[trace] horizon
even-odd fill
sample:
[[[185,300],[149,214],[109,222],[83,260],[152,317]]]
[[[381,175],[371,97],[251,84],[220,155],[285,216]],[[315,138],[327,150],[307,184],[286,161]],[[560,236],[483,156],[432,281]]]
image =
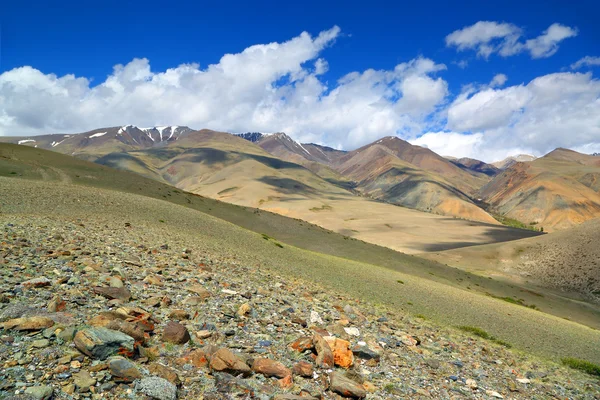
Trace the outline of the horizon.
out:
[[[124,124],[126,125],[107,126],[93,129],[85,132],[67,133],[55,133],[20,136],[15,136],[15,138],[22,138],[25,140],[39,136],[54,135],[81,135],[104,129],[111,129],[130,126],[142,130],[156,129],[172,127],[179,128],[177,127],[186,128],[196,132],[207,129],[217,132],[240,136],[246,134],[250,134],[257,133],[263,136],[267,136],[279,134],[283,134],[295,140],[285,132],[260,132],[256,131],[234,132],[229,132],[221,130],[214,130],[206,128],[195,128],[184,125],[176,125],[178,124],[155,126],[142,127],[131,124]],[[440,156],[447,159],[454,159],[469,158],[491,164],[502,161],[512,157],[523,156],[530,156],[536,158],[540,158],[556,150],[564,150],[573,151],[581,154],[595,156],[600,155],[600,153],[596,152],[587,153],[564,147],[558,147],[551,150],[546,153],[537,155],[536,154],[518,153],[510,154],[501,159],[485,160],[480,158],[466,157],[460,157],[449,154],[445,154],[439,153],[429,147],[406,141],[412,145],[428,149]],[[337,149],[322,143],[308,142],[297,142],[301,144],[309,144],[332,148],[332,149],[347,152],[351,152],[365,146],[374,144],[380,140],[389,137],[405,140],[396,136],[384,136],[374,140],[374,141],[352,149]]]
[[[93,10],[98,18],[89,21],[87,8],[65,0],[67,13],[11,3],[2,18],[2,56],[0,66],[0,136],[28,136],[60,132],[71,135],[124,121],[139,126],[163,126],[170,122],[228,132],[284,132],[298,142],[319,144],[350,151],[385,136],[395,136],[440,154],[494,161],[518,154],[542,155],[562,146],[585,154],[600,153],[600,55],[597,51],[600,28],[583,17],[599,7],[592,1],[569,6],[532,2],[526,7],[509,1],[501,11],[484,4],[472,4],[451,20],[441,11],[454,12],[454,6],[436,2],[438,12],[430,14],[430,8],[412,4],[407,11],[398,5],[383,8],[381,4],[346,8],[330,4],[309,15],[310,6],[294,8],[295,15],[264,2],[249,6],[238,4],[234,12],[215,5],[208,8],[186,2],[174,11],[114,3]],[[147,30],[145,22],[167,17],[175,11],[177,29]],[[129,17],[124,29],[106,31],[101,24],[114,12]],[[19,21],[31,19],[26,30]]]

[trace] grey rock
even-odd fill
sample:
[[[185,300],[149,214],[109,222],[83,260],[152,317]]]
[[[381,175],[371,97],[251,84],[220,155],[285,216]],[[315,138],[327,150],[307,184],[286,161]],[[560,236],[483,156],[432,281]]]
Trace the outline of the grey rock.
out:
[[[52,398],[54,390],[51,386],[35,386],[26,389],[24,393],[29,395],[33,398],[37,400],[48,400]]]
[[[175,400],[177,397],[177,387],[173,384],[167,380],[159,377],[146,377],[136,382],[136,389],[146,395],[159,400]]]
[[[104,359],[122,350],[133,352],[134,340],[132,337],[118,331],[105,328],[87,328],[77,332],[74,338],[74,343],[79,350],[88,356],[99,359]]]

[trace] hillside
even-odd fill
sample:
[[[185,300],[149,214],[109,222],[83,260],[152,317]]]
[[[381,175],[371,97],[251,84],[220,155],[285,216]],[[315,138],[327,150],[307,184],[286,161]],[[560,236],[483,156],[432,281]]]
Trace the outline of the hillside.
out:
[[[341,174],[357,182],[356,189],[376,199],[428,212],[496,224],[496,220],[475,204],[471,199],[473,193],[489,179],[482,174],[476,176],[460,168],[429,150],[418,146],[414,146],[398,138],[388,137],[342,156],[337,162],[335,169]]]
[[[382,307],[389,307],[396,313],[415,312],[444,323],[477,326],[518,347],[551,357],[568,355],[600,361],[595,344],[599,339],[598,333],[575,323],[524,307],[503,302],[485,295],[487,291],[502,296],[519,293],[520,288],[508,285],[357,241],[353,241],[302,222],[275,215],[242,208],[188,194],[154,181],[54,153],[22,146],[3,145],[0,160],[0,202],[3,224],[16,235],[30,241],[34,247],[47,246],[39,241],[52,237],[46,230],[74,245],[56,244],[53,250],[83,252],[74,262],[85,262],[87,256],[95,257],[99,251],[94,242],[102,239],[101,249],[110,260],[110,265],[135,258],[121,252],[129,252],[138,257],[160,257],[142,264],[147,268],[163,268],[163,277],[169,281],[169,275],[175,288],[198,282],[186,277],[186,270],[210,261],[217,274],[231,264],[250,269],[239,278],[246,278],[244,285],[254,286],[252,271],[279,276],[273,283],[281,282],[284,290],[294,278],[319,283],[325,290]],[[162,294],[148,293],[138,281],[149,275],[133,269],[138,261],[126,264],[120,269],[128,278],[127,286],[136,294],[135,302]],[[99,279],[90,269],[87,274],[77,275],[82,287],[88,287]],[[568,305],[568,301],[549,295],[539,301],[543,310],[546,303]],[[170,249],[184,255],[181,263],[161,252]],[[242,226],[255,227],[253,232],[225,221],[221,217],[240,220]],[[168,310],[159,314],[159,332],[163,329]],[[242,292],[246,290],[229,280],[231,290]],[[73,221],[76,227],[59,228],[65,221]],[[308,247],[310,251],[293,246],[294,241]],[[304,289],[286,291],[299,297]],[[72,242],[71,235],[89,240]],[[225,275],[212,282],[227,283]],[[21,257],[37,256],[35,252],[25,252]],[[83,308],[75,314],[86,319]],[[15,259],[4,254],[11,266]],[[180,274],[175,274],[173,268],[184,268]],[[212,318],[208,312],[202,312],[202,318]],[[18,265],[33,265],[24,259]],[[219,331],[229,329],[219,324]],[[42,254],[50,254],[42,247]]]
[[[542,157],[528,163],[517,163],[507,169],[482,188],[480,196],[500,213],[526,223],[532,223],[548,232],[569,228],[591,219],[600,217],[600,183],[600,162],[594,157],[563,149],[558,149]]]
[[[370,200],[356,195],[352,192],[350,183],[328,167],[315,163],[322,168],[317,175],[301,165],[275,157],[254,143],[227,133],[204,130],[189,132],[174,141],[155,147],[118,153],[110,153],[97,159],[97,163],[128,171],[175,186],[181,189],[238,205],[255,207],[313,223],[338,233],[397,250],[414,253],[433,249],[486,243],[523,237],[530,233],[501,227],[491,228],[489,224],[498,224],[480,209],[473,206],[473,219],[483,220],[488,224],[475,224],[460,220],[454,220]],[[451,207],[462,207],[451,203]]]
[[[172,126],[141,128],[131,125],[120,127],[102,128],[78,134],[55,134],[25,137],[0,137],[0,142],[5,142],[30,146],[59,152],[92,161],[104,155],[115,152],[123,152],[131,150],[142,149],[163,145],[169,142],[175,141],[180,137],[192,131],[189,127]]]
[[[480,173],[489,176],[493,176],[497,175],[500,171],[497,167],[491,164],[488,164],[479,160],[474,159],[464,157],[466,158],[450,159],[451,162],[456,165],[460,168],[465,169],[474,173]]]
[[[496,277],[501,276],[507,280],[518,282],[529,282],[545,288],[550,288],[577,294],[586,300],[600,304],[600,246],[600,219],[595,219],[569,229],[547,235],[505,243],[479,246],[423,255],[428,258],[440,261],[452,266]]]
[[[506,169],[515,164],[519,162],[530,162],[536,159],[536,157],[531,155],[525,154],[521,154],[514,156],[510,156],[502,160],[491,163],[492,165],[500,170]]]

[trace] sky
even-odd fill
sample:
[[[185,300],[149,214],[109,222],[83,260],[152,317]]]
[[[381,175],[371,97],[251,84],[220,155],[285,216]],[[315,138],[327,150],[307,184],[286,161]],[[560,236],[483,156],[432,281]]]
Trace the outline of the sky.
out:
[[[569,3],[563,1],[449,2],[305,2],[282,6],[282,2],[174,2],[165,8],[164,2],[108,1],[99,2],[35,1],[0,4],[0,136],[22,136],[52,133],[76,133],[103,127],[131,124],[141,126],[183,125],[232,132],[285,132],[300,142],[314,142],[349,151],[385,136],[396,136],[446,155],[494,161],[516,153],[542,155],[559,146],[587,153],[600,152],[600,46],[599,3],[585,0]]]

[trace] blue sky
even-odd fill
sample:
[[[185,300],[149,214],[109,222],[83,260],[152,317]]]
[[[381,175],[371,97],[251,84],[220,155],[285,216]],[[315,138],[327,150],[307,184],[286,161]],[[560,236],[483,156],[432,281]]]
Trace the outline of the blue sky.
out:
[[[303,118],[301,113],[293,116],[286,103],[286,123],[277,123],[277,113],[283,106],[274,107],[267,124],[256,119],[256,108],[265,104],[264,97],[244,109],[255,116],[230,122],[213,116],[215,109],[204,118],[173,114],[174,121],[165,121],[169,113],[155,120],[139,113],[123,112],[123,119],[135,117],[122,123],[171,124],[205,123],[209,128],[238,131],[258,129],[275,131],[286,128],[299,140],[321,142],[349,149],[391,132],[413,141],[424,134],[445,132],[447,136],[437,136],[434,141],[451,138],[448,134],[481,135],[478,145],[466,144],[463,150],[447,149],[456,152],[477,152],[483,138],[506,153],[520,150],[539,153],[549,150],[541,145],[545,137],[525,141],[510,149],[515,135],[523,138],[527,131],[511,131],[515,112],[527,111],[531,103],[514,102],[509,105],[503,134],[494,123],[448,123],[447,116],[453,103],[469,86],[474,89],[466,95],[465,101],[490,88],[485,86],[499,73],[507,79],[493,90],[526,85],[536,78],[559,73],[591,73],[587,80],[591,92],[575,99],[580,109],[582,102],[596,112],[598,66],[593,62],[575,70],[570,66],[585,57],[600,57],[600,27],[594,17],[600,15],[600,5],[592,1],[565,2],[551,1],[509,1],[501,4],[477,1],[456,3],[442,2],[329,2],[325,3],[308,1],[282,6],[280,2],[234,2],[226,4],[195,2],[174,2],[167,7],[161,2],[103,1],[91,6],[82,2],[56,1],[49,8],[46,1],[4,3],[0,11],[1,33],[0,73],[27,66],[44,75],[55,74],[58,78],[70,74],[88,79],[83,97],[88,98],[93,88],[106,82],[116,64],[126,65],[135,59],[147,59],[152,73],[160,73],[183,64],[195,63],[200,71],[219,63],[224,54],[239,54],[252,45],[287,42],[307,31],[313,38],[337,25],[341,31],[307,58],[295,61],[304,67],[319,59],[325,60],[328,68],[316,78],[325,88],[312,94],[318,100],[338,87],[337,80],[349,73],[369,70],[392,71],[398,65],[420,58],[445,66],[418,72],[431,80],[442,79],[447,91],[432,107],[418,111],[397,110],[389,123],[381,120],[381,110],[371,128],[319,127],[318,122],[301,128],[291,127],[291,120]],[[487,57],[481,56],[478,46],[460,50],[459,45],[448,45],[445,38],[451,33],[474,25],[480,21],[494,22],[496,28],[509,24],[518,34],[520,49],[507,56],[494,51]],[[91,127],[74,116],[71,121],[44,121],[43,116],[25,118],[15,107],[14,97],[24,91],[13,89],[3,94],[0,81],[0,107],[4,107],[4,118],[0,117],[0,135],[77,131]],[[543,34],[553,23],[575,32],[570,36],[560,40],[550,56],[534,57],[533,52],[524,48],[526,42]],[[561,139],[558,133],[553,135],[551,145],[591,149],[599,143],[597,119],[589,121],[593,129],[576,142]],[[288,97],[300,90],[295,82],[286,92]],[[497,93],[503,106],[512,93]],[[405,82],[402,77],[384,84],[391,86]],[[400,98],[405,94],[399,89],[393,96]],[[236,107],[230,101],[222,107]],[[5,74],[5,90],[10,77]],[[504,39],[496,37],[494,46]],[[280,76],[271,83],[276,87]],[[276,55],[269,63],[280,60]]]

